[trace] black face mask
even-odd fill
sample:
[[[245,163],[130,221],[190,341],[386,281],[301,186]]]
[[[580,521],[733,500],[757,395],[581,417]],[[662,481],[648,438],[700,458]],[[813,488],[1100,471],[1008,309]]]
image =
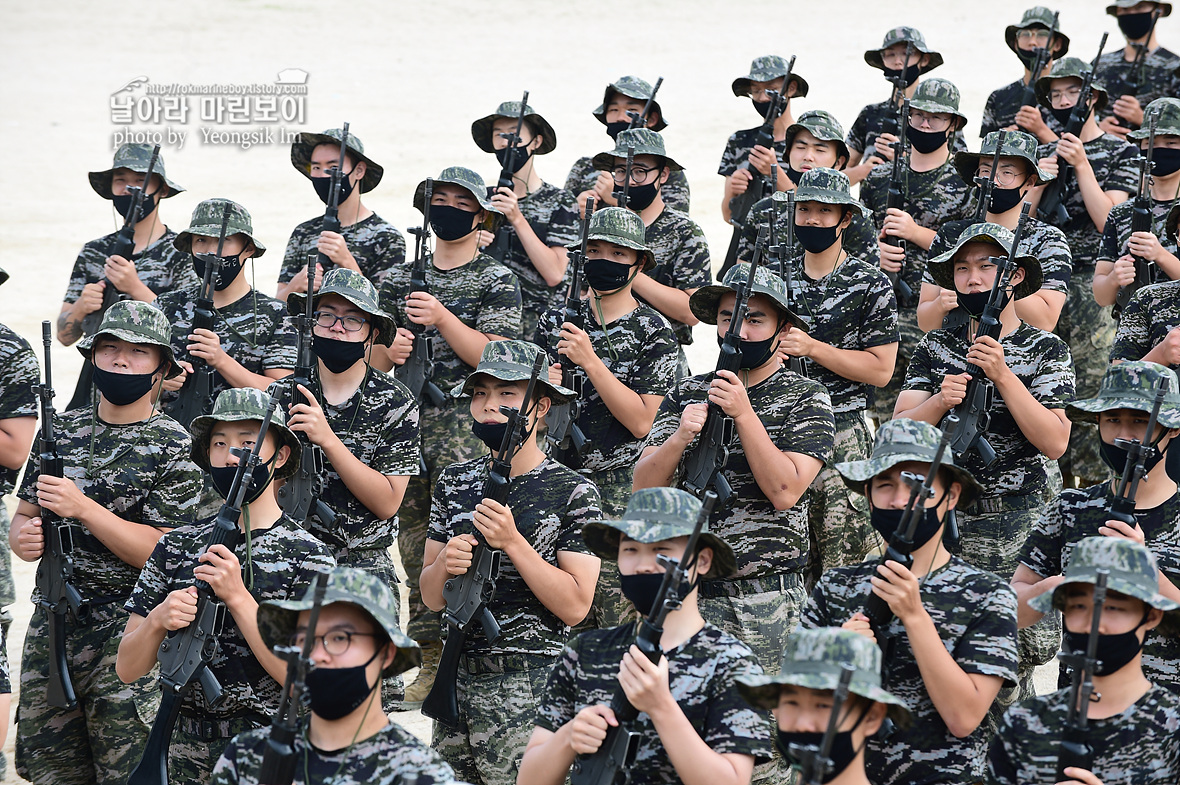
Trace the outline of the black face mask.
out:
[[[786,167],[786,172],[789,180],[797,186],[804,172],[799,170],[795,170],[788,163]]]
[[[858,753],[853,743],[852,731],[840,731],[835,734],[830,753],[832,768],[825,775],[822,782],[827,783],[835,779],[852,763]],[[794,760],[790,745],[809,746],[817,750],[821,748],[824,736],[823,732],[784,731],[780,729],[777,733],[776,744],[781,754],[788,760]]]
[[[1128,40],[1136,41],[1145,37],[1151,31],[1153,11],[1117,16],[1117,23],[1121,31]]]
[[[1101,459],[1117,475],[1121,476],[1125,471],[1128,459],[1128,449],[1101,441],[1099,447]],[[1165,456],[1152,446],[1145,460],[1145,471],[1149,473]]]
[[[659,185],[658,180],[645,185],[632,185],[628,191],[628,200],[627,207],[635,211],[641,211],[651,205],[659,191]],[[614,199],[621,202],[622,186],[616,185],[613,192]]]
[[[1153,162],[1152,173],[1157,176],[1163,177],[1174,173],[1180,169],[1180,149],[1174,148],[1169,148],[1155,147],[1153,150]]]
[[[325,205],[329,203],[332,179],[329,175],[325,177],[316,177],[310,178],[317,195]],[[344,203],[352,193],[354,186],[348,174],[343,174],[340,179],[340,187],[337,205]]]
[[[519,146],[515,148],[515,156],[511,170],[513,174],[517,173],[523,168],[530,158],[533,153],[524,146]],[[495,151],[495,155],[502,168],[507,166],[509,154],[513,148],[506,147]]]
[[[644,616],[648,616],[653,608],[664,577],[664,573],[645,573],[647,574],[620,575],[620,582],[623,595],[632,602],[638,612]],[[686,581],[681,584],[676,591],[677,598],[681,601],[690,593],[694,585]]]
[[[1174,450],[1170,447],[1176,440],[1175,436],[1165,450],[1165,470],[1170,479],[1180,484],[1180,447]]]
[[[1073,107],[1063,108],[1058,108],[1049,106],[1049,110],[1052,116],[1063,126],[1067,124],[1073,112]]]
[[[1022,196],[1020,188],[1008,189],[993,186],[990,198],[988,209],[991,213],[998,215],[1005,213],[1014,208],[1022,202]]]
[[[133,192],[121,195],[113,196],[112,200],[115,208],[118,213],[125,218],[133,207],[135,195]],[[154,195],[149,194],[145,194],[141,203],[139,213],[133,222],[137,223],[150,215],[157,205]]]
[[[920,74],[920,65],[916,63],[909,66],[905,69],[904,83],[903,87],[907,88],[916,82]],[[886,78],[892,82],[902,75],[902,69],[896,69],[884,68],[884,74]]]
[[[431,205],[430,210],[430,225],[437,237],[445,241],[456,241],[471,234],[476,228],[473,224],[476,213],[465,211],[449,205]]]
[[[772,357],[777,347],[778,330],[776,334],[762,341],[751,341],[741,340],[739,347],[740,356],[739,368],[743,370],[749,370],[760,367]],[[718,346],[722,345],[724,341],[724,336],[718,335]]]
[[[474,420],[472,424],[472,432],[478,438],[493,452],[499,451],[503,443],[504,437],[507,432],[508,422],[486,423]]]
[[[1039,53],[1037,49],[1031,50],[1025,50],[1017,47],[1015,53],[1026,69],[1031,70],[1034,65]]]
[[[794,229],[796,238],[807,251],[814,254],[822,253],[831,247],[838,239],[838,226],[827,227],[800,225],[796,223]]]
[[[248,484],[243,500],[243,505],[252,503],[260,497],[270,483],[273,476],[273,468],[278,458],[277,449],[276,453],[269,462],[261,463],[254,467],[250,475],[244,479]],[[212,482],[219,495],[228,502],[233,482],[238,466],[226,466],[224,467],[211,467],[210,471]]]
[[[911,144],[919,153],[926,154],[932,153],[947,143],[949,131],[929,132],[920,130],[908,124],[906,130],[907,137]]]
[[[752,100],[752,103],[755,110],[762,118],[766,118],[773,104],[773,101],[765,101],[761,102]]]
[[[971,293],[965,293],[956,291],[957,302],[961,306],[972,316],[980,318],[990,298],[990,291],[986,291]]]
[[[233,284],[243,268],[243,264],[239,253],[232,256],[220,257],[220,262],[213,274],[213,286],[216,291],[221,291]],[[199,279],[203,281],[206,269],[205,255],[192,254],[192,262],[194,271]],[[218,258],[211,253],[210,257]]]
[[[313,713],[325,720],[338,720],[348,715],[360,707],[371,694],[374,688],[367,682],[366,667],[384,650],[382,646],[364,665],[342,668],[330,668],[318,667],[311,670],[306,677],[306,685],[310,699],[310,708]]]
[[[366,342],[353,342],[313,335],[312,350],[330,372],[337,374],[345,372],[364,358],[366,349]]]
[[[620,289],[628,283],[632,277],[631,271],[632,265],[628,265],[603,259],[586,259],[584,265],[584,272],[587,282],[591,289],[599,293],[612,292]]]
[[[150,392],[154,384],[153,375],[161,369],[145,374],[122,374],[104,370],[95,365],[93,369],[93,376],[94,382],[99,391],[108,402],[117,406],[125,406],[137,401]]]
[[[630,128],[630,120],[624,121],[610,122],[606,123],[606,131],[612,140],[617,140],[618,135],[624,130]]]
[[[1125,633],[1108,635],[1104,634],[1099,635],[1096,658],[1100,661],[1095,669],[1095,675],[1102,676],[1114,673],[1126,666],[1142,649],[1144,641],[1140,641],[1136,631],[1148,621],[1146,611],[1144,617],[1136,628]],[[1070,651],[1086,651],[1090,632],[1077,633],[1064,629],[1064,642]]]
[[[889,509],[872,506],[870,510],[870,522],[872,526],[881,536],[884,542],[888,543],[901,524],[905,511],[904,509]],[[938,503],[936,506],[924,508],[924,514],[915,531],[913,542],[913,546],[915,550],[919,549],[930,541],[938,532],[943,523],[938,511]]]

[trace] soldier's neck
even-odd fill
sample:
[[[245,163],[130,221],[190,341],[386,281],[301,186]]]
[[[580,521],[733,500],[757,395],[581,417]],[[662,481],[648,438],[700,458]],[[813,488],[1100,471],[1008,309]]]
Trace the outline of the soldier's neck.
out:
[[[661,650],[669,651],[683,644],[703,629],[705,622],[699,611],[697,600],[698,591],[694,589],[683,601],[680,609],[669,612],[665,620],[663,632],[660,641]]]
[[[1140,510],[1148,510],[1153,509],[1165,503],[1174,497],[1178,491],[1177,484],[1168,474],[1165,460],[1160,460],[1140,482],[1135,495],[1135,509]],[[1115,477],[1111,482],[1112,493],[1117,493],[1121,477]],[[1180,442],[1175,447],[1180,450]]]
[[[272,482],[255,501],[245,505],[238,521],[239,530],[245,533],[247,522],[247,508],[249,516],[249,527],[252,532],[262,531],[271,528],[281,517],[283,512],[277,501],[275,488]]]
[[[327,369],[322,360],[318,361],[319,380],[323,398],[326,402],[336,406],[341,405],[352,397],[363,382],[368,370],[368,355],[366,358],[338,374]],[[300,393],[297,397],[306,400]]]
[[[474,231],[457,241],[449,241],[437,240],[433,256],[433,265],[439,270],[449,270],[461,267],[472,261],[477,254],[478,240],[478,232]]]
[[[591,315],[595,322],[603,327],[612,323],[635,310],[638,306],[638,302],[632,294],[632,288],[630,284],[621,290],[596,298],[592,289],[589,298]]]
[[[308,727],[308,742],[318,749],[327,752],[342,751],[375,735],[391,724],[388,718],[381,710],[380,695],[380,678],[372,696],[349,715],[337,720],[327,720],[311,712]]]
[[[521,448],[511,460],[510,477],[516,477],[527,473],[537,468],[547,457],[538,445],[535,430],[529,434]]]
[[[922,173],[937,169],[947,163],[950,157],[949,141],[931,153],[922,153],[910,147],[909,167],[913,172]],[[948,140],[953,137],[953,132],[948,134]]]
[[[943,544],[943,535],[944,529],[940,528],[939,532],[920,548],[912,553],[913,561],[911,572],[917,577],[921,578],[945,566],[950,560],[951,556]]]
[[[1180,194],[1180,169],[1178,171],[1166,176],[1153,176],[1153,181],[1151,189],[1151,195],[1154,200],[1163,201],[1170,201],[1176,199]]]
[[[113,404],[100,393],[97,411],[98,418],[105,423],[113,425],[122,425],[146,421],[152,417],[155,412],[152,402],[152,397],[157,393],[154,385],[151,392],[129,404],[121,406]]]
[[[168,229],[160,218],[159,205],[150,214],[135,225],[133,237],[134,245],[134,253],[140,253],[153,243],[161,238]]]
[[[804,259],[804,270],[811,279],[817,281],[833,272],[840,262],[847,257],[841,243],[837,242],[817,255],[805,250]]]
[[[827,785],[871,785],[870,781],[867,777],[864,764],[864,750],[862,749],[853,762],[849,765],[836,777],[827,781]]]
[[[513,176],[513,184],[514,192],[518,198],[524,197],[536,191],[543,185],[543,181],[535,170],[535,153],[522,169]]]
[[[338,218],[342,227],[352,226],[374,214],[362,203],[360,187],[354,189],[347,199],[338,206]]]
[[[650,205],[638,213],[645,226],[648,227],[656,220],[665,209],[665,205],[659,190],[657,189],[656,197]]]
[[[776,119],[773,125],[773,137],[776,142],[781,141],[785,139],[787,130],[794,122],[790,109],[789,99],[781,115]]]
[[[246,275],[245,267],[228,287],[221,290],[214,290],[213,295],[214,307],[220,309],[236,302],[250,293],[251,287]]]
[[[1133,62],[1137,56],[1139,47],[1145,45],[1148,53],[1149,54],[1153,53],[1159,46],[1155,31],[1153,30],[1149,37],[1135,41],[1128,41],[1123,51],[1123,57],[1126,62]]]
[[[1083,144],[1094,140],[1102,136],[1104,132],[1098,127],[1095,117],[1095,112],[1092,110],[1081,130],[1079,137]]]
[[[1151,687],[1151,683],[1142,672],[1142,651],[1130,663],[1111,674],[1093,677],[1094,693],[1098,697],[1090,702],[1088,716],[1092,719],[1103,719],[1118,715],[1124,712],[1147,693]]]

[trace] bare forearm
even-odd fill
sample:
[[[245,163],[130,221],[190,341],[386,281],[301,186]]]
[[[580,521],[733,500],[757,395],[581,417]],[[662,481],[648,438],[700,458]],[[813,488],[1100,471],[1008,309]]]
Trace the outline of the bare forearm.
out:
[[[126,520],[95,503],[91,502],[87,511],[79,520],[96,538],[122,561],[141,570],[164,532],[151,526]]]
[[[130,683],[148,674],[156,663],[158,650],[166,634],[166,630],[149,614],[147,618],[132,614],[129,619],[119,645],[115,666],[117,675],[125,683]]]
[[[522,217],[513,227],[529,260],[548,286],[554,287],[560,284],[564,277],[568,261],[565,249],[547,246],[537,236],[530,224]]]
[[[267,647],[260,634],[257,624],[258,603],[249,592],[244,591],[242,596],[236,599],[229,609],[241,633],[258,662],[277,683],[283,684],[286,677],[286,662],[277,656]]]
[[[432,540],[427,540],[425,547],[424,566],[420,575],[419,584],[424,604],[434,611],[440,611],[446,606],[442,591],[446,580],[451,577],[445,567],[445,544]]]
[[[83,336],[82,325],[83,315],[74,315],[76,303],[65,303],[57,321],[57,337],[59,342],[66,346],[70,346],[76,342]]]
[[[979,690],[973,680],[964,672],[944,645],[931,618],[923,611],[920,617],[906,623],[905,627],[908,639],[929,697],[951,733],[959,738],[964,738],[976,729],[986,714],[998,691],[988,694]]]
[[[948,311],[942,307],[942,302],[939,296],[940,288],[932,284],[922,283],[919,303],[917,307],[917,320],[919,328],[925,333],[940,328]]]
[[[225,353],[223,358],[219,361],[215,368],[230,386],[237,388],[251,387],[265,391],[275,379],[280,377],[272,377],[262,374],[258,374],[248,370],[232,357]],[[289,375],[292,371],[286,370],[282,375]]]
[[[592,571],[592,575],[579,576],[547,561],[537,553],[527,541],[522,539],[506,547],[505,552],[530,590],[546,608],[569,626],[574,626],[583,620],[590,609],[598,574],[597,567]]]
[[[815,346],[810,351],[811,358],[832,372],[846,379],[879,387],[887,386],[893,374],[897,350],[897,343],[877,348],[882,356],[867,350],[841,349],[816,340]]]
[[[13,470],[20,470],[28,460],[37,424],[37,417],[17,417],[0,420],[0,466]]]
[[[663,285],[642,273],[636,276],[632,290],[646,302],[662,314],[667,317],[691,326],[695,325],[699,321],[691,311],[689,304],[691,292],[686,291]]]
[[[520,762],[517,785],[562,785],[568,775],[576,757],[570,742],[572,720],[553,733],[540,728],[534,728],[533,735]]]
[[[1065,299],[1063,293],[1038,291],[1030,296],[1023,298],[1015,303],[1016,314],[1022,320],[1033,326],[1051,333],[1056,327]]]
[[[918,404],[906,409],[900,408],[905,404],[900,396],[893,415],[894,419],[903,418],[925,422],[938,426],[951,408],[944,401],[940,391],[930,396]]]
[[[713,751],[692,725],[674,700],[669,707],[652,715],[653,724],[676,772],[684,785],[745,785],[749,783],[753,768],[753,758],[748,756],[724,754]]]
[[[670,486],[687,447],[675,434],[658,447],[645,449],[634,470],[633,483],[633,490],[645,488]]]
[[[478,365],[484,346],[491,340],[495,340],[499,336],[490,336],[468,326],[452,313],[448,312],[446,316],[435,325],[444,339],[451,347],[459,358],[466,364],[473,367]]]
[[[1107,260],[1100,260],[1096,262],[1095,271],[1092,281],[1092,292],[1096,303],[1103,307],[1113,305],[1116,300],[1120,287],[1114,273],[1114,263]]]

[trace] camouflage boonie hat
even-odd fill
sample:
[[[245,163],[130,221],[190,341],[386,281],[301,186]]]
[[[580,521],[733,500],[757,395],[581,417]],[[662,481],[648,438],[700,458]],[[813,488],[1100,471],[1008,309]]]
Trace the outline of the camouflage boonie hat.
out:
[[[324,275],[320,289],[315,294],[316,301],[325,294],[336,294],[347,300],[367,314],[372,327],[375,343],[387,346],[391,345],[396,331],[394,319],[380,308],[376,289],[370,281],[358,272],[347,268],[335,267]],[[293,316],[298,316],[305,312],[307,294],[294,292],[287,297],[287,310]]]
[[[594,110],[593,115],[604,125],[608,124],[605,118],[607,105],[610,101],[613,92],[637,100],[646,101],[652,96],[653,86],[646,81],[638,77],[627,75],[606,87],[602,101],[598,108]],[[659,132],[668,126],[658,100],[654,100],[652,104],[652,110],[659,115],[659,119],[655,125],[651,126],[651,130]]]
[[[445,183],[457,185],[469,191],[479,204],[482,209],[502,216],[501,211],[492,205],[488,196],[488,189],[482,177],[474,171],[465,167],[453,166],[444,169],[438,177],[433,178],[434,184]],[[416,187],[413,199],[413,205],[419,212],[423,212],[426,181],[424,178]]]
[[[1158,592],[1158,568],[1155,556],[1144,545],[1119,537],[1091,536],[1080,540],[1073,549],[1061,583],[1050,593],[1045,593],[1028,600],[1029,607],[1042,613],[1063,609],[1069,585],[1074,584],[1096,584],[1099,569],[1108,570],[1107,589],[1141,600],[1149,606],[1164,611],[1164,623],[1156,630],[1166,635],[1175,634],[1180,623],[1179,605]]]
[[[472,137],[479,148],[488,154],[496,152],[493,142],[492,129],[494,121],[500,118],[518,118],[520,111],[520,101],[501,102],[495,112],[474,121],[471,126]],[[525,105],[525,121],[535,129],[536,133],[543,137],[543,141],[534,154],[543,155],[555,149],[557,143],[555,132],[550,124],[530,105]]]
[[[537,355],[543,351],[531,342],[520,340],[495,340],[485,344],[477,368],[465,380],[451,389],[451,396],[457,398],[470,395],[477,376],[486,375],[502,381],[526,381],[530,379]],[[549,396],[555,406],[577,397],[576,391],[550,383],[547,379],[548,362],[536,381],[543,395]]]
[[[1050,84],[1053,79],[1074,78],[1082,80],[1091,72],[1090,63],[1075,57],[1066,57],[1056,61],[1048,74],[1042,76],[1036,81],[1035,90],[1039,103],[1043,106],[1051,108],[1052,104],[1049,97]],[[1107,105],[1108,95],[1098,76],[1091,83],[1092,96],[1095,100],[1094,112],[1100,111]]]
[[[679,171],[684,168],[666,153],[663,138],[651,129],[625,129],[617,136],[615,149],[594,155],[592,162],[595,170],[609,170],[615,166],[615,159],[626,159],[629,145],[633,148],[635,156],[644,155],[653,155],[663,158],[670,171]]]
[[[967,121],[966,116],[959,110],[960,98],[960,92],[956,86],[948,80],[939,78],[930,78],[919,83],[909,103],[910,108],[930,113],[947,113],[956,115],[964,126]]]
[[[914,51],[924,54],[929,55],[929,63],[920,69],[919,73],[924,74],[940,66],[944,61],[941,54],[928,48],[923,36],[916,28],[901,26],[888,31],[885,36],[882,45],[877,49],[867,50],[864,54],[864,61],[872,67],[884,71],[884,66],[881,52],[896,44],[912,42]]]
[[[817,139],[823,141],[836,142],[838,150],[837,156],[845,158],[845,167],[849,158],[849,150],[844,140],[845,135],[842,126],[834,116],[825,110],[809,110],[800,115],[796,121],[786,129],[785,142],[788,156],[795,136],[801,130],[805,130]]]
[[[835,467],[850,490],[860,495],[865,495],[865,484],[874,477],[902,463],[909,462],[932,463],[942,436],[942,431],[928,423],[902,418],[896,418],[883,423],[877,431],[870,459],[836,463]],[[961,492],[958,507],[966,507],[982,495],[982,488],[968,470],[955,464],[952,451],[948,449],[944,453],[941,466],[952,475],[953,480],[961,483]]]
[[[1019,30],[1031,28],[1041,28],[1047,31],[1052,29],[1054,12],[1049,8],[1042,6],[1036,6],[1026,10],[1018,24],[1007,26],[1005,30],[1005,41],[1007,45],[1013,52],[1017,52],[1016,37]],[[1070,39],[1058,30],[1053,36],[1061,43],[1060,50],[1052,54],[1052,59],[1058,59],[1065,56],[1068,52]],[[1052,40],[1048,44],[1052,47]]]
[[[819,202],[829,204],[846,205],[855,209],[865,218],[871,220],[873,214],[850,194],[850,179],[842,172],[828,167],[817,167],[803,172],[795,190],[794,202]],[[777,191],[772,195],[773,201],[785,203],[787,199],[787,192]]]
[[[756,58],[751,62],[749,74],[734,80],[731,87],[734,95],[739,97],[749,95],[752,81],[767,82],[787,75],[789,68],[789,59],[775,55],[767,55]],[[809,89],[808,82],[792,70],[790,81],[796,84],[796,94],[790,97],[798,98],[807,96]]]
[[[1163,380],[1166,393],[1157,422],[1165,428],[1180,428],[1180,386],[1176,373],[1171,369],[1153,362],[1139,360],[1124,362],[1107,367],[1096,395],[1092,398],[1076,400],[1066,405],[1066,412],[1070,419],[1079,422],[1097,422],[1099,413],[1119,409],[1127,409],[1149,412],[1153,409],[1157,385]]]
[[[216,422],[258,421],[260,424],[272,407],[272,397],[267,393],[254,387],[226,388],[216,398],[211,414],[195,417],[188,426],[192,435],[190,455],[195,463],[207,473],[212,469],[209,459],[210,433]],[[286,445],[291,449],[291,455],[283,466],[275,470],[274,479],[285,479],[295,474],[299,468],[302,446],[297,436],[287,427],[284,407],[280,405],[274,408],[268,433],[274,433],[279,446]]]
[[[1013,157],[1022,159],[1030,165],[1037,179],[1036,185],[1042,185],[1055,178],[1039,167],[1036,152],[1038,143],[1035,137],[1022,131],[1005,131],[1003,147],[1000,152],[1001,157]],[[994,131],[987,134],[984,140],[979,153],[964,151],[956,152],[954,156],[954,165],[965,183],[973,183],[980,163],[984,159],[990,164],[994,156],[1001,131]]]
[[[93,335],[85,337],[76,344],[83,357],[90,358],[92,347],[99,337],[105,334],[134,344],[158,346],[162,351],[163,359],[171,365],[164,378],[171,378],[180,374],[181,368],[176,362],[170,341],[171,326],[166,316],[155,304],[133,300],[123,300],[111,305],[103,317],[98,331]]]
[[[777,707],[782,686],[787,685],[817,690],[836,690],[844,664],[853,667],[853,674],[849,687],[849,693],[888,706],[888,715],[897,725],[909,724],[909,711],[902,699],[885,690],[881,684],[881,649],[876,643],[855,632],[834,627],[809,629],[798,629],[787,638],[778,674],[743,675],[736,678],[739,693],[750,706],[765,710]]]
[[[292,144],[290,158],[294,167],[308,179],[312,179],[310,174],[311,158],[314,148],[322,144],[334,145],[338,150],[343,133],[342,129],[334,128],[318,134],[306,132],[300,133]],[[363,161],[366,165],[366,172],[359,184],[359,190],[363,193],[370,191],[378,185],[383,175],[383,168],[364,154],[364,146],[360,139],[350,132],[346,144],[346,152],[356,161]]]
[[[323,601],[323,607],[335,603],[347,603],[355,605],[367,612],[388,635],[397,651],[392,663],[381,672],[386,678],[420,665],[421,653],[418,644],[401,631],[397,622],[397,600],[389,587],[374,575],[353,567],[337,566],[326,576],[328,581]],[[299,613],[311,609],[314,603],[314,586],[309,588],[302,599],[264,602],[259,605],[256,617],[260,635],[268,649],[290,645],[297,630]]]
[[[1148,139],[1150,134],[1149,127],[1151,114],[1158,112],[1156,123],[1156,136],[1167,135],[1180,136],[1180,100],[1170,97],[1163,97],[1153,100],[1144,110],[1144,122],[1140,128],[1128,132],[1127,137],[1136,141]]]
[[[1116,15],[1117,8],[1131,8],[1143,0],[1116,0],[1113,4],[1106,6],[1106,13],[1109,15]],[[1165,17],[1170,15],[1172,11],[1172,6],[1169,2],[1154,2],[1162,11],[1161,16]]]
[[[256,251],[253,258],[258,259],[266,252],[266,247],[254,237],[251,214],[241,205],[225,198],[216,198],[201,201],[193,211],[188,228],[177,234],[172,244],[183,253],[192,253],[192,235],[198,235],[208,237],[219,238],[224,213],[227,205],[230,209],[226,237],[241,234],[245,235],[255,247]]]
[[[112,182],[114,171],[120,168],[125,168],[145,175],[147,171],[154,145],[140,144],[124,144],[119,147],[114,156],[112,167],[106,170],[89,172],[88,177],[93,189],[103,198],[109,200],[113,199]],[[161,198],[169,198],[186,190],[166,177],[162,152],[157,158],[152,174],[160,176],[170,191]]]
[[[639,489],[632,494],[622,517],[618,520],[604,519],[587,524],[582,531],[582,537],[589,549],[603,560],[618,561],[620,539],[623,534],[633,540],[647,544],[691,535],[702,506],[701,501],[688,492],[668,487]],[[706,521],[699,538],[699,546],[713,549],[713,563],[707,576],[708,579],[727,578],[736,572],[736,558],[731,547],[709,529]]]
[[[645,237],[645,228],[641,218],[634,212],[626,208],[614,207],[605,207],[594,212],[591,218],[586,240],[600,240],[638,251],[643,270],[654,267],[654,256],[646,244]],[[580,248],[581,239],[567,246],[570,250]]]
[[[973,242],[988,242],[1001,248],[1005,257],[1009,254],[1014,237],[1012,232],[1003,226],[991,223],[975,223],[964,229],[954,247],[937,257],[927,261],[928,269],[936,284],[945,289],[955,290],[953,264],[954,257],[966,244]],[[1042,269],[1039,260],[1029,254],[1016,257],[1015,261],[1025,272],[1025,278],[1013,288],[1013,296],[1017,301],[1038,291],[1043,283]]]
[[[690,296],[690,309],[700,321],[716,325],[719,303],[723,295],[736,292],[736,287],[749,281],[750,263],[739,263],[730,268],[726,273],[720,285],[713,284],[702,287]],[[783,314],[783,318],[793,326],[801,326],[805,322],[790,309],[785,283],[782,278],[765,266],[759,266],[752,289],[752,294],[761,294],[771,298]]]

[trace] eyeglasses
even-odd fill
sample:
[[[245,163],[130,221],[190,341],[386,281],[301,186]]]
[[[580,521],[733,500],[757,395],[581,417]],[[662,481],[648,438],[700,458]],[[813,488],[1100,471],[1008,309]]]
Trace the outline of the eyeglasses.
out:
[[[1076,101],[1079,97],[1081,93],[1081,87],[1074,87],[1063,90],[1049,90],[1049,97],[1052,103],[1060,99],[1070,99]]]
[[[650,168],[638,165],[633,165],[631,169],[631,179],[633,183],[642,185],[647,183],[647,181],[653,174],[661,171],[663,167],[658,167]],[[614,182],[621,185],[625,183],[627,178],[627,171],[625,165],[619,165],[610,170]]]
[[[349,650],[353,636],[376,637],[374,633],[367,633],[339,630],[313,637],[312,650],[314,650],[317,642],[321,642],[325,651],[330,655],[337,656],[345,654]],[[300,649],[304,646],[306,639],[306,633],[300,632],[292,636],[292,645]]]
[[[369,320],[359,317],[350,315],[346,316],[339,316],[333,313],[326,311],[317,311],[313,314],[316,325],[326,329],[332,329],[338,322],[342,324],[345,331],[350,332],[358,332]]]
[[[1049,33],[1047,30],[1031,28],[1033,29],[1027,29],[1018,30],[1015,37],[1018,41],[1025,42],[1047,43],[1049,39]]]
[[[1026,177],[1026,172],[1022,168],[1007,166],[1002,166],[996,171],[995,183],[1006,188],[1011,186],[1022,180]],[[991,171],[990,164],[981,164],[978,171],[979,178],[988,178]]]
[[[912,127],[919,128],[924,124],[928,126],[930,130],[935,132],[945,130],[950,126],[952,119],[949,115],[932,114],[919,110],[911,110],[910,115],[910,124]]]

